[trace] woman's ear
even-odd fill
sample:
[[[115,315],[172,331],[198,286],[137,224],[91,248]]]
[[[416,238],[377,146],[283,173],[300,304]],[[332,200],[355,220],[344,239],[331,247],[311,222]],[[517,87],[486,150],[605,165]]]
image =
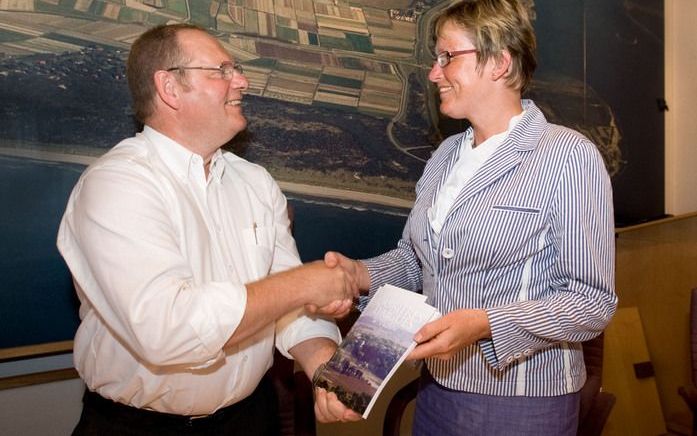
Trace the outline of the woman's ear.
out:
[[[177,80],[171,72],[160,70],[154,73],[154,82],[158,97],[161,102],[173,109],[178,109],[180,104],[180,99],[181,85],[178,79]]]
[[[506,50],[502,50],[501,54],[494,61],[494,67],[492,70],[492,80],[496,81],[503,78],[504,80],[509,75],[512,62],[510,53]]]

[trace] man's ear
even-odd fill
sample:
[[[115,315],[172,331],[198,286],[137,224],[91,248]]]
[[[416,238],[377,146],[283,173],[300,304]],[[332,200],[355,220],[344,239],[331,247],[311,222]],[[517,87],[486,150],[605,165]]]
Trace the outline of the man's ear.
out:
[[[169,72],[162,70],[160,70],[154,73],[154,82],[159,99],[162,102],[173,109],[177,110],[179,108],[180,102],[181,85],[174,75]]]
[[[501,54],[494,61],[494,66],[492,70],[492,79],[496,81],[503,78],[504,79],[509,75],[512,62],[510,53],[506,50],[502,50]]]

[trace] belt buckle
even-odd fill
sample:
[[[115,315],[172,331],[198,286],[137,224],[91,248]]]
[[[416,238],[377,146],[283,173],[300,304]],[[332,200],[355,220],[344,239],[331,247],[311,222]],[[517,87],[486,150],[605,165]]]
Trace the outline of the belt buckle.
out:
[[[189,416],[185,417],[187,418],[185,422],[187,427],[193,427],[196,423],[197,421],[201,420],[205,421],[206,419],[211,417],[213,415],[207,414],[209,415],[201,415]]]

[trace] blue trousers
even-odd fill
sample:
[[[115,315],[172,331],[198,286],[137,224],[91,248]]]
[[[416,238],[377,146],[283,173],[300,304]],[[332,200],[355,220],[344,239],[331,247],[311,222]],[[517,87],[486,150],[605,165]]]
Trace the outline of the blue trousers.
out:
[[[580,398],[580,393],[551,397],[495,396],[476,394],[448,389],[435,382],[425,369],[421,377],[417,398],[413,426],[413,436],[485,435],[546,436],[575,436],[577,432]]]

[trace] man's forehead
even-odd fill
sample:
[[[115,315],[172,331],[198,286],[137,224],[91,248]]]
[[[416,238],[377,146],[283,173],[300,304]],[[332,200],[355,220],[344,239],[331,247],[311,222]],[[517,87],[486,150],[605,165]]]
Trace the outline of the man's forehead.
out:
[[[194,29],[181,29],[177,34],[177,38],[180,43],[189,43],[205,41],[218,42],[213,36],[202,30]]]
[[[217,38],[204,31],[196,29],[186,29],[178,33],[179,42],[184,55],[191,58],[214,54],[225,58],[226,59],[230,59],[230,55]]]

